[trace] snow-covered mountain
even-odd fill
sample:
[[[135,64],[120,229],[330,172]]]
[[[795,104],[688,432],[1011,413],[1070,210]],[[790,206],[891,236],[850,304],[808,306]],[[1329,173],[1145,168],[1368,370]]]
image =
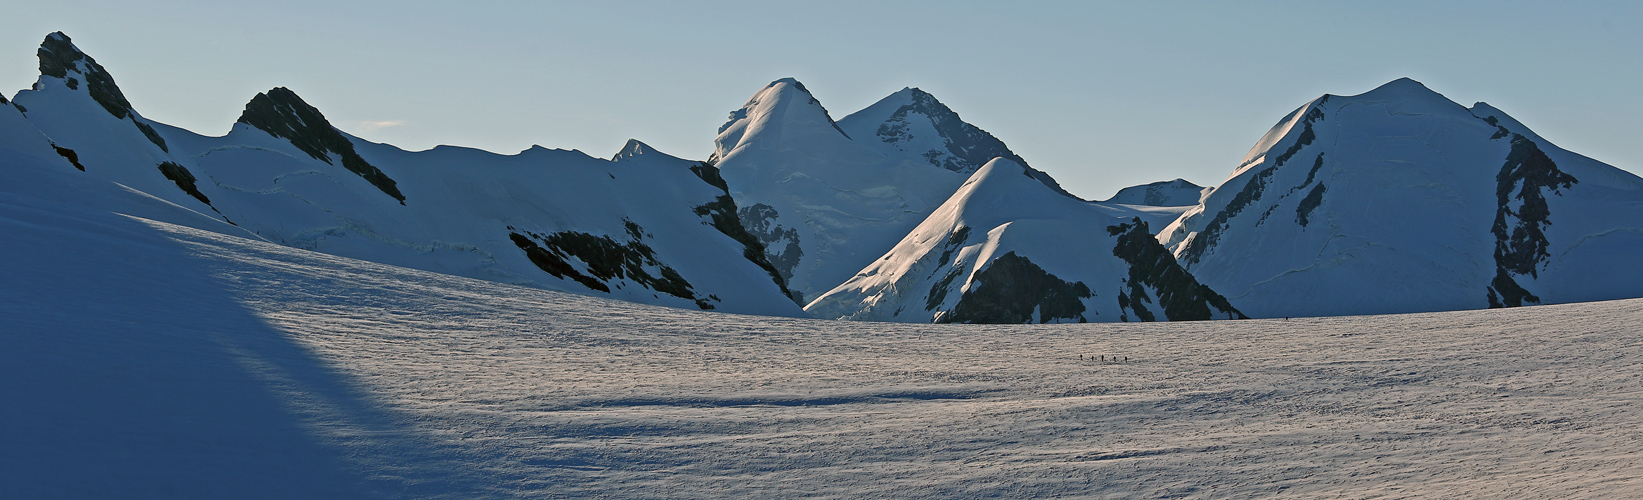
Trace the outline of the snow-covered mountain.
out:
[[[285,87],[255,95],[227,136],[212,138],[145,119],[125,99],[109,73],[59,32],[48,36],[39,51],[41,76],[34,88],[20,92],[11,104],[46,143],[19,135],[4,140],[37,156],[53,147],[87,176],[113,182],[239,226],[271,241],[332,254],[438,272],[654,304],[758,314],[800,315],[758,242],[741,227],[736,207],[713,166],[665,155],[633,140],[611,161],[578,152],[535,147],[511,156],[446,145],[418,153],[361,140],[333,127],[320,112]]]
[[[1149,206],[1196,206],[1207,189],[1180,178],[1170,181],[1163,181],[1123,188],[1103,203]]]
[[[739,209],[743,225],[764,244],[770,261],[782,274],[800,304],[844,281],[893,245],[963,182],[965,175],[919,162],[890,157],[865,143],[853,140],[829,115],[826,109],[795,79],[779,79],[759,91],[720,128],[711,162],[717,164]]]
[[[1643,236],[1643,178],[1557,147],[1503,112],[1481,102],[1468,109],[1405,78],[1356,97],[1323,96],[1285,117],[1254,146],[1228,180],[1212,189],[1177,180],[1127,188],[1103,203],[1078,200],[993,137],[920,89],[906,88],[837,122],[797,80],[781,79],[760,90],[721,127],[708,162],[671,157],[633,140],[610,160],[537,146],[509,156],[447,145],[415,153],[349,136],[289,88],[276,88],[254,96],[228,134],[214,138],[149,120],[132,107],[108,71],[56,32],[38,49],[40,78],[32,88],[0,102],[0,143],[9,167],[70,171],[121,193],[118,204],[161,220],[355,258],[450,274],[670,306],[758,314],[801,315],[799,303],[826,317],[918,321],[1015,321],[1023,318],[978,314],[964,295],[993,292],[987,271],[1052,275],[1057,283],[1090,287],[1079,307],[1031,313],[1031,320],[1144,320],[1150,315],[1102,295],[1135,282],[1143,287],[1121,295],[1132,305],[1180,297],[1220,316],[1300,316],[1485,308],[1643,296],[1643,260],[1628,258]],[[1186,280],[1226,295],[1222,303],[1123,275],[1135,264],[1110,250],[1138,232],[1155,229]],[[1170,314],[1167,306],[1152,318],[1182,319],[1206,314]],[[992,163],[1021,176],[982,171]]]
[[[1012,160],[997,158],[973,174],[959,190],[889,252],[848,281],[815,300],[805,309],[817,317],[880,321],[990,323],[1025,323],[1229,319],[1243,317],[1226,299],[1193,279],[1149,230],[1148,213],[1128,207],[1081,201],[1057,194]]]
[[[1035,178],[1062,195],[1077,198],[1066,191],[1048,174],[1031,168],[1025,160],[1009,149],[1007,145],[989,133],[961,119],[958,114],[930,94],[917,88],[908,87],[894,93],[869,106],[838,121],[839,128],[850,136],[891,157],[923,161],[935,166],[967,175],[973,173],[994,158],[1007,158],[1027,169]]]
[[[1400,79],[1358,96],[1323,96],[1290,113],[1257,142],[1230,177],[1159,236],[1198,279],[1224,294],[1250,316],[1332,315],[1447,310],[1643,297],[1643,259],[1636,259],[1636,249],[1643,245],[1643,178],[1555,146],[1503,112],[1481,102],[1467,109],[1410,79]]]
[[[999,140],[963,120],[932,96],[916,89],[904,89],[837,123],[800,82],[789,78],[775,81],[759,91],[720,128],[711,161],[722,170],[745,227],[765,245],[770,262],[779,269],[798,302],[805,303],[848,279],[901,240],[984,162],[998,156],[1019,158]],[[1065,195],[1049,175],[1029,169],[1040,182]]]

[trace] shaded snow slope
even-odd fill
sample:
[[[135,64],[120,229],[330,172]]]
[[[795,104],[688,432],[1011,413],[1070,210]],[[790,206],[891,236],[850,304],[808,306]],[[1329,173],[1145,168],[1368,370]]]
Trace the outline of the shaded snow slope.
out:
[[[1182,179],[1170,180],[1123,188],[1103,203],[1148,206],[1196,206],[1207,189]]]
[[[333,127],[321,112],[284,87],[255,95],[227,136],[209,137],[144,119],[126,103],[107,72],[58,33],[48,37],[42,49],[42,75],[34,89],[21,92],[14,103],[27,108],[26,119],[53,143],[73,150],[86,176],[112,181],[234,224],[280,244],[355,258],[463,276],[669,306],[776,315],[802,315],[760,255],[762,249],[735,224],[736,208],[722,187],[704,178],[699,163],[667,156],[633,140],[613,161],[594,158],[580,152],[533,148],[511,156],[446,145],[419,153],[357,139]]]
[[[1129,325],[986,326],[873,324],[739,316],[641,305],[397,268],[68,206],[11,193],[0,201],[1,315],[0,404],[0,496],[11,498],[275,498],[760,497],[1356,497],[1360,496],[1626,498],[1643,488],[1638,427],[1643,425],[1643,348],[1636,340],[1643,300],[1497,310],[1386,316]]]
[[[807,305],[806,310],[817,317],[876,321],[1005,323],[1096,322],[1235,318],[1241,316],[1225,299],[1195,282],[1154,238],[1143,218],[1153,214],[1115,205],[1085,202],[1058,195],[1035,180],[1026,168],[1000,157],[976,172],[957,192],[889,252],[850,280]]]
[[[1485,103],[1466,109],[1410,79],[1399,79],[1360,96],[1324,96],[1287,115],[1258,142],[1231,177],[1159,235],[1196,277],[1223,293],[1248,314],[1260,317],[1452,310],[1621,298],[1643,296],[1643,262],[1633,256],[1643,242],[1643,178],[1561,149]]]

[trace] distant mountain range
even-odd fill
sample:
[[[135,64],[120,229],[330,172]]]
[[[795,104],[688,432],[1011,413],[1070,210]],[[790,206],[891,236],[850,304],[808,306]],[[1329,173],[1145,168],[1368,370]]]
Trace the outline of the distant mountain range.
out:
[[[1105,201],[1082,201],[991,135],[918,88],[905,88],[837,122],[800,82],[784,78],[761,88],[721,126],[707,160],[681,160],[632,140],[610,159],[536,146],[511,156],[446,145],[418,153],[359,139],[335,127],[291,90],[278,87],[252,97],[229,134],[213,138],[146,119],[127,100],[110,74],[61,33],[52,33],[38,50],[41,76],[33,88],[0,100],[0,173],[68,203],[370,261],[494,281],[678,307],[752,314],[887,321],[1003,323],[1189,320],[1432,311],[1643,297],[1643,178],[1557,147],[1487,103],[1465,108],[1407,78],[1355,97],[1322,96],[1285,117],[1258,141],[1226,181],[1208,189],[1180,179],[1127,188]]]

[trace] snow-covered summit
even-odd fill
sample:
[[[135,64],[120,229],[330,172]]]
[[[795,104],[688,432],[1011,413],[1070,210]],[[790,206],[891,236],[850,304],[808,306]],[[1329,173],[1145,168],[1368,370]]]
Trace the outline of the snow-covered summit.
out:
[[[830,136],[836,134],[846,140],[850,139],[815,97],[799,82],[792,78],[783,78],[772,82],[755,94],[738,110],[731,112],[729,119],[721,127],[715,141],[715,150],[712,156],[713,160],[725,158],[740,148],[750,147],[773,146],[773,141],[747,141],[748,138],[762,136]]]
[[[1196,205],[1207,189],[1182,179],[1178,178],[1170,181],[1163,181],[1123,188],[1103,203],[1150,206],[1189,206]]]
[[[958,114],[927,92],[908,86],[859,111],[839,120],[838,125],[852,137],[892,157],[904,157],[963,174],[971,174],[993,158],[1006,158],[1029,169],[1033,176],[1056,192],[1072,197],[1054,179],[1044,172],[1034,170],[1002,141],[984,130],[961,119]]]
[[[821,318],[914,322],[1006,323],[1103,322],[1236,318],[1242,315],[1222,296],[1194,281],[1151,234],[1141,214],[1132,209],[1059,196],[1031,175],[1029,168],[999,157],[975,172],[948,200],[883,256],[848,281],[809,304],[805,310]]]
[[[1159,235],[1196,277],[1225,294],[1252,316],[1364,314],[1481,308],[1643,296],[1643,264],[1628,256],[1643,240],[1643,179],[1557,147],[1493,108],[1481,103],[1470,110],[1410,79],[1399,79],[1355,96],[1324,95],[1287,115],[1258,142],[1230,177]]]
[[[660,156],[669,159],[678,160],[678,158],[670,156],[655,150],[648,145],[636,139],[629,139],[624,145],[610,160],[619,163],[625,161],[629,161],[640,158],[648,158],[656,156]]]
[[[779,270],[799,302],[838,285],[892,246],[963,182],[965,175],[902,158],[890,157],[845,133],[803,85],[792,79],[780,79],[757,91],[721,128],[712,160],[727,183],[727,190],[740,206],[739,218],[748,231],[763,244],[770,262]]]

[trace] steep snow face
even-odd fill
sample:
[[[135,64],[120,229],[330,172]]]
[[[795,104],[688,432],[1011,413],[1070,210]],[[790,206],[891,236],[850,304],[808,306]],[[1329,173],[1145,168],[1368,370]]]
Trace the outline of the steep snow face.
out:
[[[1292,112],[1259,141],[1233,175],[1159,235],[1198,279],[1224,293],[1251,316],[1337,315],[1465,309],[1643,296],[1643,264],[1629,256],[1643,239],[1643,179],[1552,145],[1499,111],[1481,103],[1469,110],[1411,80],[1401,79],[1356,97],[1324,96]]]
[[[1198,204],[1202,196],[1209,190],[1180,178],[1170,181],[1163,181],[1142,185],[1123,188],[1103,203],[1148,206],[1193,206]]]
[[[8,137],[0,146],[27,148],[37,158],[50,149],[60,168],[105,181],[112,181],[195,212],[210,214],[276,243],[343,256],[463,276],[677,307],[758,314],[801,315],[754,239],[742,230],[722,181],[695,162],[664,155],[633,140],[613,162],[577,152],[534,148],[512,156],[447,146],[414,153],[357,139],[333,127],[320,112],[288,89],[276,88],[253,98],[227,136],[209,137],[142,119],[120,96],[108,72],[55,33],[43,44],[40,82],[0,112],[26,117],[26,123],[0,116],[0,126],[33,132]]]
[[[1008,148],[1003,142],[984,130],[962,120],[959,115],[928,93],[916,88],[905,88],[869,106],[838,121],[838,125],[851,137],[893,158],[904,158],[969,175],[994,158],[1007,158],[1026,168],[1039,180],[1057,192],[1072,197],[1048,174],[1032,169],[1027,162]]]
[[[843,282],[891,247],[964,181],[965,175],[919,162],[888,156],[847,134],[799,82],[783,78],[760,90],[720,128],[713,159],[738,205],[742,224],[765,246],[768,259],[779,271],[800,303]]]
[[[1141,212],[1124,206],[1085,202],[1057,195],[1012,161],[1000,157],[976,172],[959,190],[889,252],[843,284],[815,300],[805,309],[816,317],[861,320],[915,322],[1024,323],[1142,321],[1229,318],[1242,317],[1224,298],[1193,280],[1151,234]]]

